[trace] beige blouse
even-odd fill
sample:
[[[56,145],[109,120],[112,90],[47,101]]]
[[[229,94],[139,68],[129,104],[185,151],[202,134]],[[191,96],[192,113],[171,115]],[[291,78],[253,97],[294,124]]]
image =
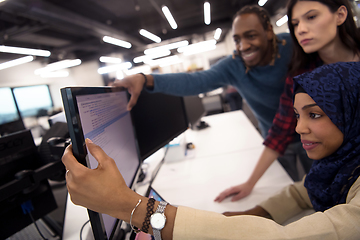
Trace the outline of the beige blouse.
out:
[[[184,207],[178,207],[173,234],[173,240],[230,239],[268,239],[275,240],[288,239],[333,240],[337,239],[356,240],[360,240],[360,176],[349,191],[345,204],[338,205],[324,212],[316,212],[297,221],[284,226],[280,224],[304,210],[312,207],[306,189],[303,185],[303,181],[296,183],[285,188],[278,194],[259,204],[270,213],[274,220],[253,216],[242,216],[226,217],[222,214],[216,213]]]

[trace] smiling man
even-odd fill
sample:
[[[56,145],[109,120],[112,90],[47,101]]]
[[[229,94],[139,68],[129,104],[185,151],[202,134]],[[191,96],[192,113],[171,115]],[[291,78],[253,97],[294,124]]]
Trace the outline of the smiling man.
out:
[[[147,75],[146,87],[148,91],[154,93],[159,92],[178,96],[195,95],[213,90],[217,88],[232,85],[242,96],[253,111],[258,121],[262,136],[266,136],[279,105],[279,98],[284,88],[284,84],[292,52],[292,41],[288,33],[283,33],[275,36],[267,11],[263,8],[256,5],[252,6],[246,6],[239,11],[235,16],[232,28],[235,45],[236,48],[233,55],[224,58],[208,70],[194,73],[155,74]],[[145,84],[145,77],[139,73],[125,78],[121,80],[115,81],[114,85],[128,88],[132,95],[128,107],[128,111],[134,106]]]

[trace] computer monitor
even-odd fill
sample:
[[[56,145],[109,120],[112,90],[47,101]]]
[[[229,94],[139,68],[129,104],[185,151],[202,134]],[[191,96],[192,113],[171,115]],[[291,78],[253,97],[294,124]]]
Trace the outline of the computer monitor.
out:
[[[140,95],[136,104],[131,111],[131,113],[136,131],[136,135],[139,147],[141,159],[144,160],[159,149],[163,147],[180,134],[185,131],[188,127],[183,99],[182,97],[175,96],[158,93],[149,93],[144,90]]]
[[[0,102],[3,103],[0,109],[0,134],[1,136],[23,130],[25,129],[24,123],[23,122],[18,109],[14,100],[14,96],[13,95],[11,89],[6,87],[7,88],[0,88]]]
[[[48,174],[51,174],[51,170],[45,173],[47,169],[41,165],[33,139],[30,130],[26,130],[8,135],[0,138],[0,224],[1,228],[0,235],[0,239],[5,239],[32,223],[32,218],[36,220],[43,217],[57,208],[57,205],[47,179]]]
[[[53,103],[52,99],[48,85],[36,85],[38,86],[33,86],[19,87],[13,88],[13,91],[15,98],[17,104],[22,117],[33,117],[47,115],[47,112],[53,108]]]
[[[85,143],[85,139],[88,138],[101,147],[110,157],[114,159],[127,185],[131,187],[133,183],[140,166],[140,162],[138,152],[132,121],[130,113],[126,109],[128,101],[127,94],[125,90],[121,88],[103,87],[71,87],[67,88],[62,88],[61,91],[69,132],[72,141],[73,153],[79,162],[92,169],[97,167],[97,162],[94,157],[88,154]],[[88,210],[90,220],[95,239],[99,240],[116,238],[116,232],[119,221],[113,217]]]
[[[206,113],[202,100],[199,96],[195,95],[193,96],[186,96],[183,98],[185,107],[187,120],[191,128],[193,129],[198,125],[201,120],[201,116],[202,117],[206,115]]]

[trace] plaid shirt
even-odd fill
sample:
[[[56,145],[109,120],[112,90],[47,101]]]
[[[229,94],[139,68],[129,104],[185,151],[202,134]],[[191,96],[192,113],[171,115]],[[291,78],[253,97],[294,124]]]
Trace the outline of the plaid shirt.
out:
[[[273,121],[273,123],[263,144],[268,147],[276,151],[282,155],[285,151],[288,144],[292,142],[295,135],[296,120],[293,108],[293,77],[287,76],[285,83],[285,88],[280,98],[280,102],[279,107]]]
[[[283,155],[289,143],[293,141],[297,133],[295,132],[296,122],[297,122],[293,108],[293,77],[289,76],[286,78],[284,90],[280,98],[279,107],[273,121],[273,123],[263,144],[268,147],[277,152]],[[317,59],[316,63],[309,67],[299,72],[300,75],[305,72],[310,71],[323,64],[321,60]]]

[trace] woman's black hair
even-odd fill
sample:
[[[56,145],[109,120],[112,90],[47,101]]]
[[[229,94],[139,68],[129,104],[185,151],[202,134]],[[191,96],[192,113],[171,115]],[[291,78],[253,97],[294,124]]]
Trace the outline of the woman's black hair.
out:
[[[332,13],[336,12],[340,6],[344,5],[347,9],[348,13],[347,17],[344,23],[338,27],[339,36],[344,45],[350,49],[354,50],[354,54],[359,54],[360,46],[360,33],[354,21],[353,16],[352,8],[350,4],[349,0],[305,0],[308,1],[313,1],[321,3],[327,6]],[[293,52],[293,56],[291,61],[289,70],[290,74],[296,75],[298,71],[305,68],[311,64],[316,63],[318,57],[318,53],[316,52],[309,54],[305,53],[295,37],[294,28],[291,20],[292,18],[292,13],[294,5],[299,1],[305,1],[303,0],[289,0],[287,8],[288,22],[288,26],[294,45]]]

